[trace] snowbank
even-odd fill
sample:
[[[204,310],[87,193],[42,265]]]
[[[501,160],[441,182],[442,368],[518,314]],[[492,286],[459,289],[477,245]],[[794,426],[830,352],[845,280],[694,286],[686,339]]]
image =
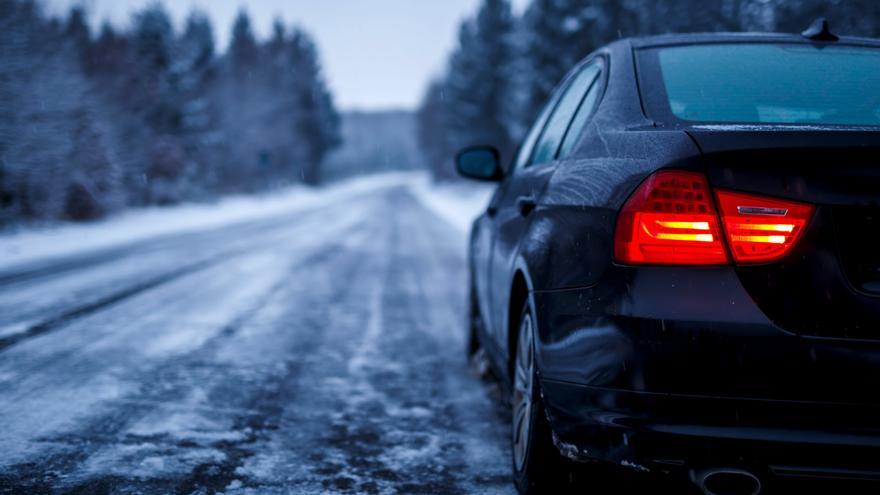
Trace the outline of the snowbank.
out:
[[[425,176],[423,179],[412,183],[411,189],[423,204],[436,215],[443,219],[463,234],[468,234],[474,220],[485,210],[494,191],[494,186],[472,182],[437,184],[432,182]]]
[[[251,196],[231,197],[209,204],[192,204],[131,210],[98,222],[87,224],[61,224],[43,228],[8,232],[0,236],[0,269],[50,258],[69,256],[76,253],[110,248],[161,236],[214,229],[222,226],[320,207],[353,196],[390,187],[407,186],[425,206],[463,233],[467,232],[471,222],[486,205],[491,190],[480,185],[460,184],[434,186],[425,172],[380,174],[354,179],[320,188],[296,186],[268,195],[256,197]]]

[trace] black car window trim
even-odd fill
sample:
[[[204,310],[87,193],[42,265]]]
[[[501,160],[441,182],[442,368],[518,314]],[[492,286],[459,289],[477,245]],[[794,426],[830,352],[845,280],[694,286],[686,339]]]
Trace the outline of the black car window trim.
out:
[[[554,97],[553,109],[547,116],[540,134],[534,144],[530,152],[530,156],[523,169],[529,168],[533,166],[541,166],[555,162],[562,141],[562,139],[553,154],[553,159],[537,163],[534,161],[537,148],[539,143],[541,143],[550,121],[558,109],[558,106],[564,96],[578,76],[589,66],[595,64],[599,59],[604,57],[601,55],[591,56],[580,63],[573,69],[568,74],[561,85],[554,92]],[[581,102],[588,92],[591,84],[584,93],[582,97]],[[566,127],[566,134],[571,123],[571,118]],[[600,75],[602,72],[602,67],[600,64]],[[573,118],[576,112],[572,114]]]
[[[641,111],[646,120],[651,120],[647,107],[648,103],[645,96],[644,91],[640,68],[640,49],[635,47],[630,47],[630,55],[632,60],[633,74]]]
[[[815,43],[787,39],[754,40],[738,40],[730,41],[724,40],[700,42],[672,42],[639,47],[634,49],[637,86],[645,115],[650,120],[662,125],[664,124],[679,128],[695,125],[703,126],[720,125],[728,126],[735,125],[754,125],[771,126],[776,125],[797,126],[801,124],[783,124],[744,122],[716,121],[691,121],[679,118],[672,111],[661,73],[658,54],[660,49],[668,47],[704,45],[752,44],[799,45],[811,45]],[[851,47],[868,48],[880,50],[878,44],[839,41],[834,43],[834,47]],[[843,129],[857,127],[849,125],[823,124],[823,127],[839,128]]]
[[[598,95],[589,110],[581,132],[586,129],[600,105],[607,89],[608,75],[610,72],[608,59],[603,53],[590,59],[596,62],[599,67],[599,72],[594,80],[583,95],[579,104],[572,116],[557,148],[554,158],[556,160],[564,159],[561,153],[572,131],[572,127],[589,95],[598,84]],[[583,136],[575,137],[576,141],[569,150],[569,154],[578,147],[578,143]]]

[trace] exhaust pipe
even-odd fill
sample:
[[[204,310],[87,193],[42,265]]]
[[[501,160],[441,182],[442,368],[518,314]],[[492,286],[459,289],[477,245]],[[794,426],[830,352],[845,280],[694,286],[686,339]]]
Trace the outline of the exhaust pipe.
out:
[[[706,495],[759,495],[762,489],[762,485],[758,477],[747,471],[735,468],[710,468],[690,472],[691,481]]]

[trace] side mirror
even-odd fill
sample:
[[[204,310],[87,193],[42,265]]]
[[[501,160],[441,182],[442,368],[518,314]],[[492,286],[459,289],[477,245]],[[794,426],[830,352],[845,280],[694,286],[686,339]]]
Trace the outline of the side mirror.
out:
[[[472,179],[484,181],[499,181],[503,178],[504,174],[500,164],[500,159],[499,152],[494,147],[488,146],[477,146],[462,150],[456,156],[456,167],[457,171],[461,176]]]

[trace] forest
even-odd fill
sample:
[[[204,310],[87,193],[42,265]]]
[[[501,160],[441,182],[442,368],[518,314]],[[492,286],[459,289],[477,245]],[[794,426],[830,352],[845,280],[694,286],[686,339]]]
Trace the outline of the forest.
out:
[[[307,31],[276,22],[270,39],[256,39],[247,11],[241,10],[232,27],[230,47],[218,54],[213,26],[205,13],[194,10],[177,33],[167,11],[157,2],[135,13],[126,31],[105,23],[96,34],[91,32],[84,8],[76,5],[64,19],[49,18],[37,0],[2,0],[0,8],[0,226],[19,221],[90,220],[127,207],[161,205],[204,200],[226,194],[262,192],[295,182],[318,183],[322,158],[340,142],[340,118],[324,80],[317,48]]]
[[[619,38],[655,34],[683,32],[777,32],[800,33],[817,17],[826,17],[836,33],[851,36],[877,37],[880,32],[880,3],[875,0],[533,0],[520,16],[513,13],[509,0],[483,0],[477,13],[460,25],[457,49],[451,54],[444,71],[427,89],[418,113],[418,134],[420,146],[435,177],[445,179],[454,178],[452,159],[456,150],[468,145],[487,144],[497,147],[505,160],[509,158],[547,98],[568,71],[593,50]]]

